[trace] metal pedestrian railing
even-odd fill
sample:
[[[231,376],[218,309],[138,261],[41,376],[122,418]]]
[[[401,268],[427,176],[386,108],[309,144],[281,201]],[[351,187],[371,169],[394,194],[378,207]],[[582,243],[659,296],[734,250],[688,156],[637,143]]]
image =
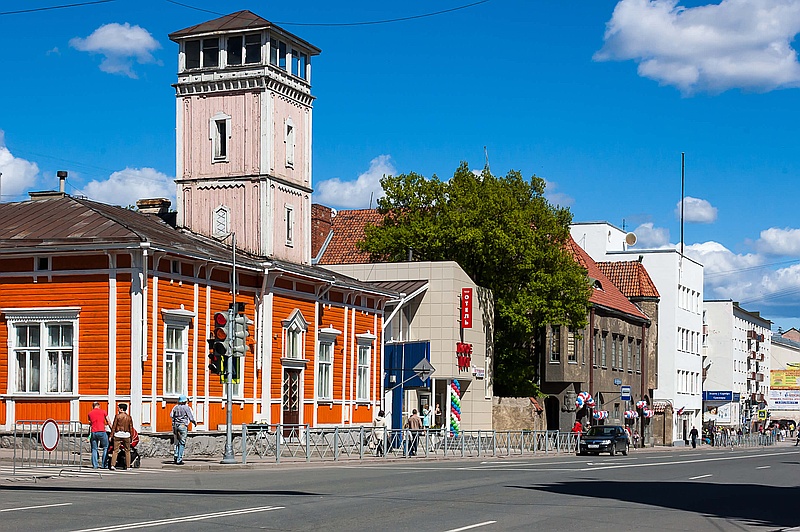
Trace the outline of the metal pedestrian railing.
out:
[[[312,427],[308,425],[260,424],[243,424],[241,437],[242,447],[241,451],[242,463],[246,463],[248,458],[273,459],[278,463],[283,459],[314,461],[362,460],[381,456],[402,458],[425,457],[474,457],[508,455],[575,453],[578,449],[579,435],[571,432],[549,431],[505,431],[483,430],[449,433],[442,429],[425,429],[415,430],[365,426],[359,427]]]
[[[714,446],[723,447],[728,446],[732,447],[736,446],[741,447],[758,447],[774,445],[776,442],[776,436],[770,432],[761,433],[755,432],[740,435],[736,434],[727,434],[722,432],[714,434]]]
[[[78,421],[34,420],[20,420],[15,423],[13,439],[13,474],[39,469],[81,470],[83,462],[83,443],[88,439],[88,430]]]

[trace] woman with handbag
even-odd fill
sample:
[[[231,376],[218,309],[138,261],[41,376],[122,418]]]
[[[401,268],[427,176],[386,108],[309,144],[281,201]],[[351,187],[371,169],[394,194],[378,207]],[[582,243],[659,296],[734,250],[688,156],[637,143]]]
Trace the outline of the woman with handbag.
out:
[[[126,465],[126,469],[130,468],[131,456],[130,450],[131,448],[131,436],[133,429],[133,425],[132,418],[127,413],[127,404],[121,403],[118,407],[118,413],[115,417],[112,427],[112,435],[114,439],[114,444],[112,458],[110,464],[110,470],[116,470],[115,466],[120,448],[124,447],[125,451]]]

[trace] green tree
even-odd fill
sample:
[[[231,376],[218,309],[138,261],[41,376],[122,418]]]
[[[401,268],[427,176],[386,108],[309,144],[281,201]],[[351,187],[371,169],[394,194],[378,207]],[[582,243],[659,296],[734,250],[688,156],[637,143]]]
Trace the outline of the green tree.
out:
[[[457,262],[478,285],[491,289],[495,300],[495,394],[507,396],[531,396],[537,393],[538,366],[533,339],[545,324],[563,324],[578,328],[585,326],[590,288],[586,272],[573,258],[567,247],[571,214],[568,209],[551,205],[544,197],[545,181],[535,175],[527,182],[518,171],[511,171],[504,177],[496,177],[486,169],[479,175],[471,171],[466,163],[462,163],[449,181],[442,181],[435,175],[429,180],[415,173],[384,177],[381,182],[386,195],[378,200],[378,210],[383,216],[381,224],[367,227],[365,240],[359,243],[360,250],[369,252],[373,261],[392,262],[406,261],[410,252],[415,260],[430,261],[452,260]]]

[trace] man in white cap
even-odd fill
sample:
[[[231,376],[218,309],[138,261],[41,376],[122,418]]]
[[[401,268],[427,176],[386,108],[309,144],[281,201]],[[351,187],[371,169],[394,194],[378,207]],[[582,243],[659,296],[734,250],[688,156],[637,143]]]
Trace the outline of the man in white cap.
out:
[[[173,434],[175,439],[174,456],[174,463],[177,465],[184,465],[183,458],[189,423],[197,425],[191,409],[188,405],[188,399],[186,395],[182,394],[179,398],[178,404],[171,411],[171,417],[173,425]]]

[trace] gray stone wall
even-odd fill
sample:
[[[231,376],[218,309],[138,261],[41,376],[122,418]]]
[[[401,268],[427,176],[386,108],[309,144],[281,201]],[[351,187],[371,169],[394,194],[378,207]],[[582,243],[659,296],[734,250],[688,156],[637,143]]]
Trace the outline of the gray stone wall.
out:
[[[518,398],[494,397],[492,407],[492,425],[494,430],[546,430],[547,426],[545,412],[537,410],[530,398],[526,397]],[[543,401],[539,401],[539,404],[544,407]]]

